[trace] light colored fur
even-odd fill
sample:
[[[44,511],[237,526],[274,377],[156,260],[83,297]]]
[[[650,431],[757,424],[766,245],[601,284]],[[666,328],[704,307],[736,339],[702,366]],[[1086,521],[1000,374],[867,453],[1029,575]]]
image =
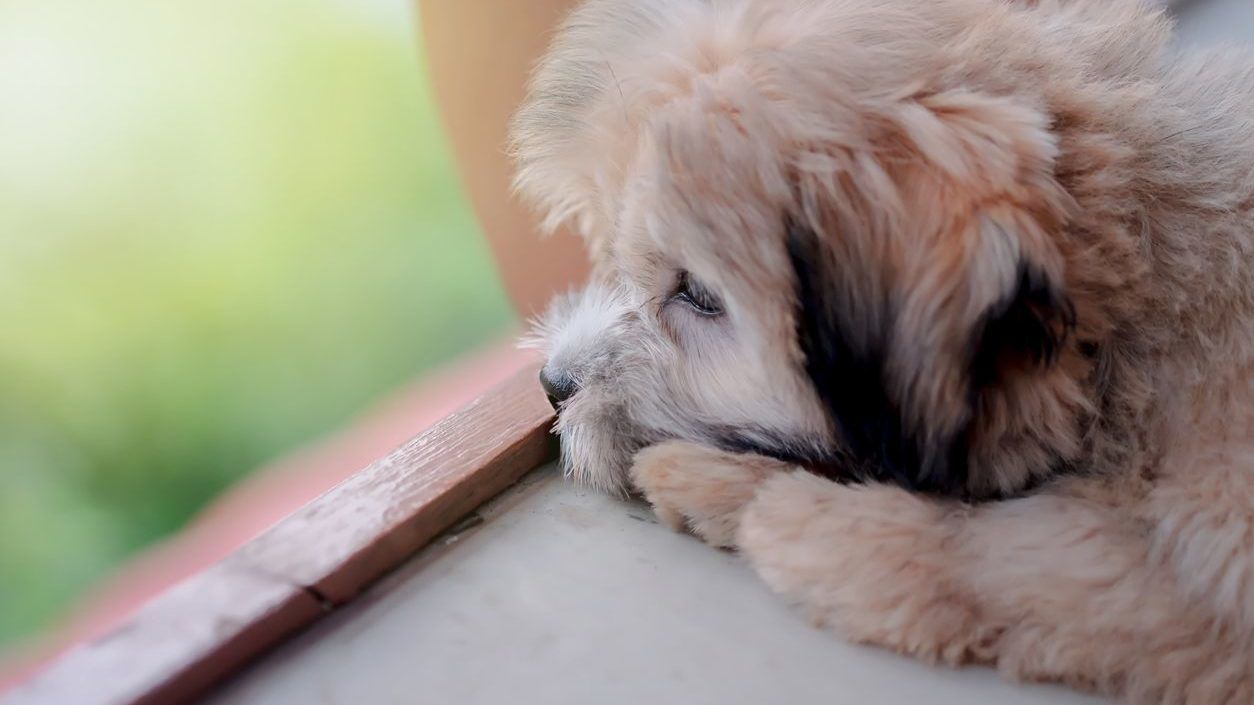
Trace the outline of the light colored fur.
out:
[[[667,521],[742,552],[768,584],[829,627],[853,639],[948,663],[987,662],[1016,678],[1056,680],[1145,703],[1254,703],[1254,389],[1254,58],[1236,50],[1172,56],[1168,21],[1139,0],[592,0],[573,13],[541,67],[514,128],[520,190],[555,224],[572,222],[591,243],[599,283],[555,306],[537,335],[550,367],[579,385],[558,416],[565,464],[576,477],[610,490],[640,489]],[[976,503],[874,483],[837,484],[775,459],[727,452],[727,445],[777,447],[804,458],[846,442],[809,376],[798,335],[798,275],[789,261],[786,218],[820,235],[814,265],[831,273],[824,296],[852,349],[872,351],[883,361],[883,384],[907,425],[921,429],[921,459],[932,463],[937,439],[959,434],[969,442],[962,497],[1010,497]],[[1067,296],[1075,326],[1046,364],[999,364],[997,381],[970,394],[969,353],[989,311],[1012,295],[1024,264]],[[700,316],[674,297],[681,270],[719,294],[724,314]]]

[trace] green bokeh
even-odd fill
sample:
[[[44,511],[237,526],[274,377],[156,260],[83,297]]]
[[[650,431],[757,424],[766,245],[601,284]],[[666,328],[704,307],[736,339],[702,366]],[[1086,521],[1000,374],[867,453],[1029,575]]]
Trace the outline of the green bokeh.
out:
[[[420,370],[494,336],[511,318],[444,150],[403,0],[8,0],[0,5],[0,644],[36,630],[119,560],[174,529],[230,482],[293,446],[339,426],[370,401]]]

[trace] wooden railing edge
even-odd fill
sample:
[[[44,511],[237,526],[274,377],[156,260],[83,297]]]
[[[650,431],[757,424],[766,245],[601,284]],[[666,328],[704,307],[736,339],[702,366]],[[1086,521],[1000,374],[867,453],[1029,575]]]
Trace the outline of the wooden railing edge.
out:
[[[441,532],[551,457],[553,444],[548,432],[554,416],[536,381],[536,366],[531,365],[292,514],[224,559],[151,600],[106,636],[71,649],[25,683],[0,696],[2,705],[164,705],[186,702],[200,695],[292,635],[349,600],[423,547]]]

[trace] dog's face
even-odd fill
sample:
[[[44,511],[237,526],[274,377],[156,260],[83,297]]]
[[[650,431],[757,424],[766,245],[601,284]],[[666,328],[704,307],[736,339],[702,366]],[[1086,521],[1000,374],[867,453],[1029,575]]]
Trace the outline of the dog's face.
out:
[[[557,302],[538,327],[537,344],[547,353],[544,383],[558,403],[564,462],[571,473],[605,489],[624,490],[630,457],[644,445],[675,437],[812,464],[848,476],[896,481],[914,488],[979,497],[1014,492],[1057,469],[1077,455],[1092,396],[1084,384],[1090,367],[1072,335],[1079,305],[1067,281],[1068,241],[1061,237],[1075,204],[1054,176],[1058,142],[1031,86],[1011,90],[992,48],[956,67],[947,49],[991,11],[981,0],[776,2],[745,0],[614,2],[600,0],[575,11],[539,72],[514,128],[520,190],[543,209],[550,225],[571,222],[588,238],[597,268],[592,286]],[[1013,30],[1010,9],[992,13]]]

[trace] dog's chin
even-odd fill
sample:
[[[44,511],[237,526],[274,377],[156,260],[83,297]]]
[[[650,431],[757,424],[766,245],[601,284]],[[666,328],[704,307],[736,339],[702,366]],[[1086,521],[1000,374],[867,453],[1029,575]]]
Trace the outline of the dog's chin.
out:
[[[647,444],[625,427],[626,414],[584,403],[576,398],[560,413],[554,430],[560,437],[560,464],[567,477],[580,484],[611,495],[627,496],[631,490],[628,475],[633,456]]]

